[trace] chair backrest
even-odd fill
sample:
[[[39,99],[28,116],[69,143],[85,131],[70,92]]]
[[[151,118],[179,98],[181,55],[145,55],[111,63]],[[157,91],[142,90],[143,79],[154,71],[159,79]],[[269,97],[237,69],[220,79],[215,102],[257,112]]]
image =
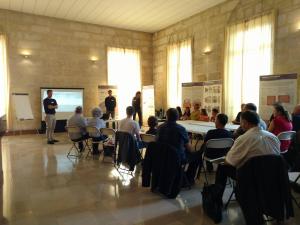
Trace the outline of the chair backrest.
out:
[[[285,131],[287,132],[282,132],[277,135],[277,136],[280,141],[287,140],[291,140],[296,133],[295,131]]]
[[[100,131],[97,127],[91,126],[87,126],[86,128],[87,132],[91,135],[92,134],[94,136],[100,136],[101,135]]]
[[[234,140],[230,138],[222,138],[218,139],[211,139],[206,142],[205,150],[203,156],[204,157],[208,158],[213,159],[219,158],[225,156],[232,146],[234,142]]]
[[[66,126],[66,127],[68,134],[71,134],[76,133],[76,134],[81,132],[81,128],[76,126]]]
[[[103,128],[100,130],[102,135],[111,136],[113,136],[114,137],[116,133],[116,131],[114,129],[110,128]]]
[[[155,136],[154,135],[146,134],[140,134],[141,140],[146,143],[155,142]]]
[[[212,139],[208,140],[206,144],[206,148],[213,149],[220,149],[231,148],[232,144],[233,146],[234,140],[231,138],[222,138],[218,139]]]

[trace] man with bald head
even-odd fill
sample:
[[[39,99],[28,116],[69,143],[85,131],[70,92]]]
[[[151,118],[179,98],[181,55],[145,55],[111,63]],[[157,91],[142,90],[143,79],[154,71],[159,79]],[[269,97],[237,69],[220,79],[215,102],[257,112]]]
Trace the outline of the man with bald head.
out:
[[[298,131],[300,130],[300,105],[296,105],[292,114],[292,118],[293,130],[297,132]]]

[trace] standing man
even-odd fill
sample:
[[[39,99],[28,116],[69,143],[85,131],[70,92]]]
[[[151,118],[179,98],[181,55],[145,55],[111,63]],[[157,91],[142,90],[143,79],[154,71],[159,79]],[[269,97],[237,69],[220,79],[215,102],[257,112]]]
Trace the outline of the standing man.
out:
[[[139,120],[139,124],[141,128],[142,124],[142,117],[141,100],[141,93],[142,92],[138,91],[135,96],[132,101],[132,105],[134,109],[133,120],[137,119],[136,118],[136,114],[138,114]]]
[[[108,115],[109,117],[110,115],[113,120],[115,117],[115,111],[116,103],[116,99],[113,95],[112,97],[112,90],[109,90],[108,93],[109,96],[105,98],[105,102],[106,112]]]
[[[46,129],[47,143],[49,144],[53,144],[56,142],[58,142],[58,140],[53,139],[53,135],[55,128],[56,124],[55,113],[56,113],[55,109],[59,108],[55,99],[52,99],[53,91],[51,90],[47,90],[47,98],[44,99],[43,102],[44,109],[46,116],[45,115]]]

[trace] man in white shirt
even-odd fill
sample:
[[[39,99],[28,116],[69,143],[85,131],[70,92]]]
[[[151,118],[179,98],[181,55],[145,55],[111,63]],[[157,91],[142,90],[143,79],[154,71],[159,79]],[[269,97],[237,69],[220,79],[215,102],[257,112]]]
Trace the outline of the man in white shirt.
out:
[[[241,126],[246,132],[244,134],[237,138],[234,144],[226,156],[224,165],[219,165],[216,174],[216,178],[215,183],[221,186],[223,189],[222,196],[225,189],[227,177],[236,178],[236,169],[240,168],[245,163],[251,158],[256,156],[267,155],[280,155],[280,142],[276,136],[269,132],[259,128],[260,119],[257,113],[253,111],[246,111],[241,114]]]
[[[67,122],[67,126],[72,126],[81,128],[79,133],[72,133],[69,135],[71,140],[75,141],[79,141],[78,144],[80,151],[83,151],[83,143],[82,141],[88,138],[88,136],[86,132],[87,121],[86,120],[82,115],[82,108],[81,106],[77,106],[75,110],[75,113],[69,118]]]
[[[118,130],[123,132],[127,132],[131,134],[135,137],[139,144],[139,146],[141,142],[140,133],[140,127],[137,121],[133,120],[132,118],[134,113],[134,109],[132,106],[128,106],[126,109],[126,111],[127,117],[119,122],[119,128]]]

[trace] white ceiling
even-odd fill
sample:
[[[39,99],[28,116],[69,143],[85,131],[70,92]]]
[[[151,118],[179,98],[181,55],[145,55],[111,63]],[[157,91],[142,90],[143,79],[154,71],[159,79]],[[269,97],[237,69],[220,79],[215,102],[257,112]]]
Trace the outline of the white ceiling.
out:
[[[76,21],[102,25],[140,31],[151,32],[158,31],[181,20],[191,16],[206,9],[216,5],[227,0],[0,0],[0,8],[40,15],[59,18]]]

